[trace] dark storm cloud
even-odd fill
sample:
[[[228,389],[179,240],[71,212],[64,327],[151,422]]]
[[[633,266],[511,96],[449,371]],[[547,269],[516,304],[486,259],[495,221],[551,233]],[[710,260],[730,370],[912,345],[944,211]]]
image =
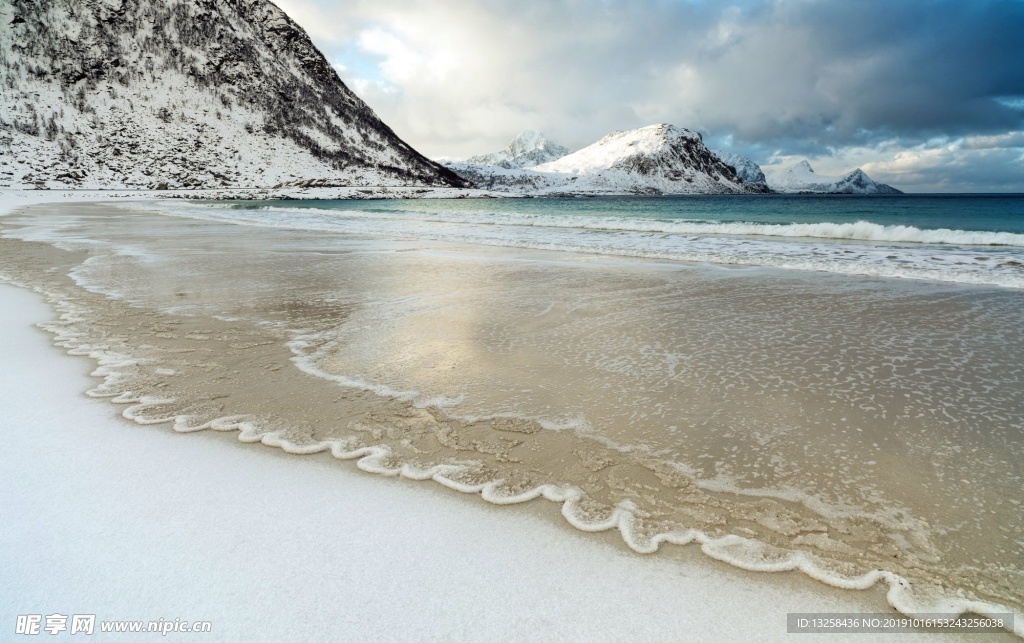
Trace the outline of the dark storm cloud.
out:
[[[706,119],[716,128],[732,129],[742,138],[755,142],[801,139],[828,144],[862,143],[895,136],[951,136],[1016,129],[1024,122],[1024,112],[996,100],[1001,97],[1024,95],[1024,4],[1020,2],[784,2],[759,5],[745,13],[732,41],[717,55],[699,51],[696,65],[711,87],[700,110],[725,107]]]

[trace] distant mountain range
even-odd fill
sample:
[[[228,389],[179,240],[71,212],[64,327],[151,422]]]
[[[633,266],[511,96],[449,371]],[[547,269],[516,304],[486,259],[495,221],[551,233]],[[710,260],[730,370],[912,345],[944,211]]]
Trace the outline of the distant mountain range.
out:
[[[269,0],[163,0],[154,3],[125,0],[0,0],[0,187],[159,188],[234,188],[368,186],[470,186],[513,194],[732,194],[780,192],[883,194],[899,192],[872,180],[859,169],[840,177],[818,176],[805,162],[766,177],[756,163],[739,155],[708,150],[699,133],[664,123],[611,134],[574,153],[531,130],[517,135],[505,149],[445,166],[425,158],[397,136],[344,83],[302,29]]]
[[[734,153],[708,150],[699,133],[665,123],[622,132],[613,132],[590,146],[573,153],[536,132],[526,131],[516,136],[505,149],[491,154],[471,157],[465,161],[445,163],[448,167],[482,189],[536,195],[567,194],[689,194],[744,193],[899,194],[899,190],[874,181],[859,168],[839,177],[816,175],[806,160],[766,177],[761,167],[750,159]]]
[[[459,176],[421,155],[400,139],[340,79],[303,30],[269,0],[162,0],[153,3],[124,0],[0,0],[0,186],[111,188],[250,187],[279,185],[466,185]]]
[[[715,154],[725,163],[734,169],[738,177],[746,183],[758,185],[767,185],[766,178],[760,166],[748,158],[734,153],[716,151]]]
[[[534,158],[549,158],[565,148],[551,143],[541,135],[530,132],[516,137],[507,149],[492,155],[473,157],[465,162],[449,163],[450,168],[482,188],[500,191],[543,195],[566,194],[676,194],[767,193],[766,186],[746,184],[738,177],[734,168],[726,164],[706,147],[699,133],[667,124],[659,124],[622,132],[613,132],[591,145],[571,154],[560,155],[543,163],[531,165]],[[497,158],[505,164],[487,163]]]
[[[796,164],[772,172],[768,178],[768,185],[775,191],[783,193],[819,193],[842,194],[901,194],[901,191],[888,185],[876,182],[859,168],[838,177],[820,175],[815,173],[808,161],[804,160]]]

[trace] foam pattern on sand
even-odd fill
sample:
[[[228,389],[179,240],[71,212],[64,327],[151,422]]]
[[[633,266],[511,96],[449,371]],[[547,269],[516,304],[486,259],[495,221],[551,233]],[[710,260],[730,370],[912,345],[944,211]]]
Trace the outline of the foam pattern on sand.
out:
[[[1018,603],[1020,569],[992,548],[982,567],[950,560],[942,531],[868,482],[889,472],[852,454],[858,429],[846,424],[848,412],[869,417],[934,407],[935,415],[906,425],[929,430],[980,421],[988,432],[967,432],[965,447],[1012,431],[1018,365],[985,358],[990,343],[962,336],[960,319],[996,332],[1013,292],[963,292],[939,289],[878,291],[830,278],[830,288],[847,288],[826,298],[818,282],[727,279],[713,276],[599,266],[585,270],[577,259],[560,268],[519,253],[494,263],[453,262],[430,247],[410,254],[408,246],[338,245],[317,235],[285,234],[153,216],[153,234],[143,240],[129,227],[111,225],[106,211],[47,228],[26,218],[6,229],[0,272],[47,295],[62,317],[45,326],[64,349],[96,360],[102,382],[88,393],[124,406],[123,417],[141,425],[169,425],[176,431],[237,431],[241,442],[264,444],[292,454],[330,453],[372,473],[434,482],[502,506],[541,498],[558,504],[567,521],[582,532],[617,530],[631,550],[650,554],[664,544],[695,544],[708,556],[754,572],[794,570],[836,587],[863,588],[885,583],[893,607],[909,613],[948,611],[1004,613]],[[728,392],[734,406],[715,403],[715,408],[736,414],[720,425],[731,431],[749,410],[757,421],[773,408],[777,426],[753,424],[720,440],[680,439],[682,452],[671,450],[674,429],[649,417],[678,396],[651,399],[593,385],[599,397],[577,414],[564,396],[556,413],[544,412],[544,394],[517,385],[512,348],[531,355],[529,381],[568,354],[571,372],[640,382],[668,371],[672,377],[641,386],[646,395],[679,379],[697,402]],[[800,452],[787,452],[798,417],[782,392],[795,390],[849,402],[847,411],[813,405],[816,420],[835,420],[817,442],[840,439],[834,454],[809,455],[827,472],[803,467]],[[885,345],[861,346],[854,360],[830,337],[861,336],[860,326],[829,325],[825,338],[835,354],[820,351],[820,320],[849,322],[845,307],[862,304],[877,316],[869,330],[904,351],[902,321],[911,316],[920,330],[908,368]],[[967,543],[967,556],[983,557],[1013,524],[988,515],[999,504],[961,494],[974,507],[961,508],[993,542]],[[808,492],[830,484],[868,494],[856,503]],[[979,449],[949,452],[949,461],[1003,466]],[[717,477],[683,462],[703,453],[719,458]],[[814,478],[809,486],[777,484],[764,477],[795,472]],[[50,269],[45,248],[60,243],[67,255],[64,271]],[[693,332],[702,340],[682,354],[670,341],[680,331]],[[769,290],[792,297],[809,326],[770,296]],[[936,302],[947,315],[939,326],[922,327]],[[483,368],[492,347],[501,366],[499,380]],[[493,399],[483,398],[473,385],[500,385]],[[626,433],[609,430],[606,419],[621,414]],[[474,300],[493,302],[498,291],[507,306],[475,308]],[[661,346],[637,333],[636,314]],[[971,397],[975,379],[985,387],[987,398]],[[693,307],[702,312],[680,325],[681,314]],[[420,281],[440,292],[436,296],[416,289]],[[587,379],[561,393],[587,391]],[[966,478],[983,473],[947,466]],[[537,282],[556,299],[537,297]],[[811,378],[805,368],[813,363],[823,370]],[[225,244],[236,244],[246,252],[233,255]],[[350,288],[369,283],[370,296]],[[1013,352],[1012,334],[999,345]],[[978,498],[987,489],[966,486]],[[919,397],[905,403],[901,390]],[[951,403],[932,405],[932,395]]]
[[[542,499],[560,504],[566,522],[584,532],[618,530],[626,544],[635,552],[647,554],[656,552],[662,544],[696,545],[709,557],[746,570],[758,572],[798,571],[825,584],[844,589],[867,589],[878,583],[888,584],[887,599],[894,608],[905,614],[950,612],[995,615],[1012,611],[1004,605],[929,592],[923,595],[906,579],[890,571],[876,570],[853,576],[840,575],[822,566],[819,558],[806,552],[781,550],[762,542],[737,535],[711,537],[697,529],[649,534],[637,530],[637,507],[628,501],[620,503],[603,519],[595,519],[583,505],[583,493],[570,485],[541,485],[510,495],[499,480],[470,484],[457,477],[473,465],[446,464],[424,468],[394,461],[392,450],[386,445],[352,447],[352,441],[343,439],[308,442],[294,442],[282,431],[269,431],[254,418],[243,414],[218,417],[197,423],[191,414],[162,415],[150,413],[175,400],[138,394],[131,389],[135,376],[132,370],[149,360],[89,342],[81,326],[89,322],[89,311],[62,296],[0,274],[0,281],[40,292],[60,315],[57,320],[40,324],[68,354],[89,357],[99,365],[91,374],[103,381],[86,392],[89,396],[109,399],[113,404],[126,405],[122,416],[142,426],[170,424],[175,432],[185,433],[206,430],[238,432],[239,442],[260,443],[297,456],[325,452],[340,460],[353,460],[361,470],[385,476],[397,476],[416,481],[432,480],[448,488],[467,494],[476,494],[491,504],[504,505]],[[1024,637],[1024,622],[1017,613],[1013,633]]]

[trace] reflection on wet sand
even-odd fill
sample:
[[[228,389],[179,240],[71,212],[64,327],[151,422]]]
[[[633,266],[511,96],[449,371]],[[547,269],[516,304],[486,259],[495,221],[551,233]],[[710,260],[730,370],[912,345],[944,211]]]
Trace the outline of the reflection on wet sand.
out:
[[[330,449],[345,457],[371,455],[364,468],[434,478],[502,503],[542,494],[565,501],[567,518],[582,529],[618,525],[633,548],[649,551],[661,540],[698,539],[711,555],[752,569],[800,567],[835,584],[872,583],[879,569],[912,581],[917,601],[961,591],[968,599],[1023,606],[1024,512],[1020,511],[1024,441],[1024,339],[1020,292],[822,275],[728,270],[560,254],[257,228],[94,206],[39,208],[4,220],[0,274],[41,287],[75,314],[58,325],[70,347],[122,355],[100,392],[133,403],[128,414],[142,423],[173,419],[179,428],[241,428],[245,439],[283,445],[296,452]]]

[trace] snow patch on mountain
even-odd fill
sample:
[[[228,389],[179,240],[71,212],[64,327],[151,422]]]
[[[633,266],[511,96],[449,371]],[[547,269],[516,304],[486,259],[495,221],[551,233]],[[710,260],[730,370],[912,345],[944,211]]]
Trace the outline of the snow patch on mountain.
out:
[[[808,161],[804,160],[796,164],[773,171],[769,170],[768,183],[773,190],[784,193],[862,194],[901,194],[901,191],[888,185],[876,182],[859,168],[837,177],[816,174]]]
[[[449,170],[422,156],[397,137],[341,80],[304,31],[268,0],[162,0],[154,3],[123,0],[0,0],[0,187],[157,188],[266,187],[276,185],[463,185],[463,181]]]
[[[444,165],[481,189],[521,193],[538,192],[548,187],[549,181],[542,175],[529,171],[528,168],[560,158],[569,153],[568,149],[549,140],[541,133],[529,130],[517,134],[505,149],[489,154],[475,156],[463,161],[445,161]]]

